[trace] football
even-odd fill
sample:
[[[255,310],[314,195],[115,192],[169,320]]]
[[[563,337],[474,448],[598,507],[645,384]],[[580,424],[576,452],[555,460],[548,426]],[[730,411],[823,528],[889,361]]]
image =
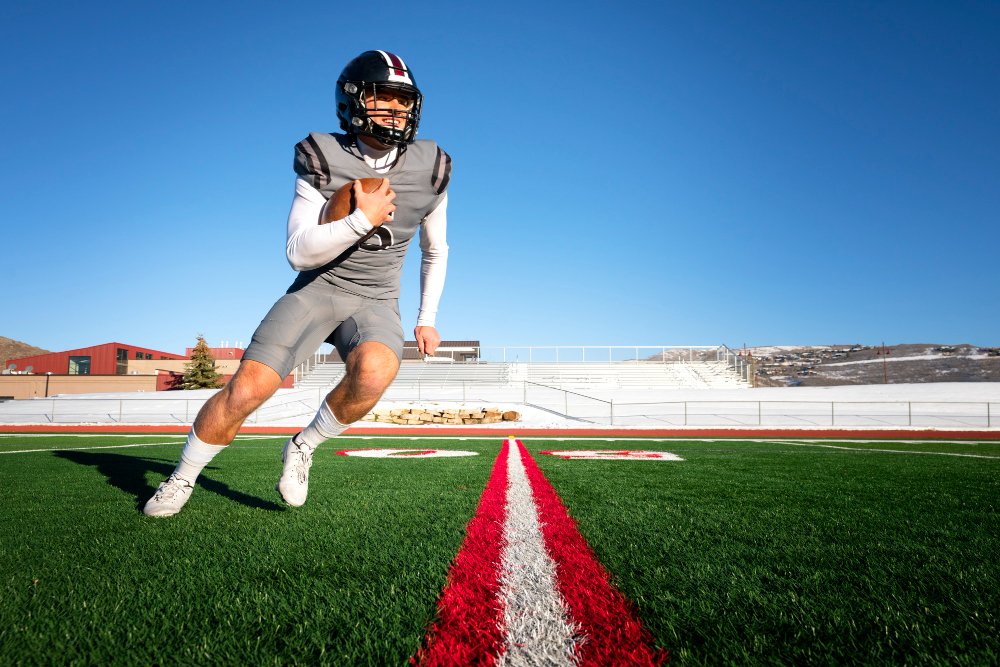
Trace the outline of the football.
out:
[[[353,180],[341,187],[331,196],[322,209],[319,221],[321,225],[345,218],[355,209],[356,203],[353,194]],[[364,178],[360,179],[362,187],[366,193],[373,193],[381,186],[382,178]]]

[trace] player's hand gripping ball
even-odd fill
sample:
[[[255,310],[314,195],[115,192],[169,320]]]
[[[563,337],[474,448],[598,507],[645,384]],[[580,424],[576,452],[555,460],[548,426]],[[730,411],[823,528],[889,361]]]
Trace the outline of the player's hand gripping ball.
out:
[[[389,180],[385,178],[364,178],[346,184],[338,189],[325,204],[320,215],[319,224],[325,224],[345,218],[357,208],[361,208],[372,225],[376,227],[391,219],[395,207],[391,200],[395,198],[395,192],[389,189]]]

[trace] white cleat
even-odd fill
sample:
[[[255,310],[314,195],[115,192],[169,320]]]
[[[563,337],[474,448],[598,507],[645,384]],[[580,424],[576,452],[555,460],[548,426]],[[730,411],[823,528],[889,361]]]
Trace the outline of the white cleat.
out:
[[[285,445],[282,451],[282,457],[284,465],[277,489],[287,504],[297,507],[303,505],[306,500],[308,489],[308,479],[309,469],[312,464],[312,457],[315,449],[306,445],[296,443],[293,436]]]
[[[152,517],[167,517],[178,513],[190,497],[194,487],[193,483],[176,475],[172,474],[169,478],[160,484],[155,494],[146,504],[143,511],[145,515]]]

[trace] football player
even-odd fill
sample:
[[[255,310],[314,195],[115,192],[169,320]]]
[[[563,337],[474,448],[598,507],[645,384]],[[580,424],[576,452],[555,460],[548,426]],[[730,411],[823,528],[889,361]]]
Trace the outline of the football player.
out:
[[[431,140],[416,140],[423,98],[407,65],[395,54],[377,50],[364,52],[345,66],[336,83],[336,110],[343,133],[312,133],[294,147],[295,193],[287,224],[286,258],[299,275],[258,326],[232,380],[206,403],[193,424],[177,467],[143,508],[146,515],[160,517],[176,514],[190,497],[200,471],[235,437],[245,418],[272,396],[287,375],[325,341],[333,344],[345,363],[345,376],[326,398],[312,422],[284,445],[278,490],[288,505],[299,506],[305,502],[313,453],[322,442],[337,435],[372,409],[397,373],[403,350],[403,332],[397,302],[402,264],[412,237],[419,231],[421,254],[421,302],[414,334],[421,354],[433,354],[441,340],[433,324],[445,277],[447,256],[446,231],[447,189],[451,173],[451,158]],[[322,206],[341,186],[352,182],[356,207],[347,217],[325,225],[318,224]],[[363,191],[358,178],[383,177],[381,187],[371,194]]]

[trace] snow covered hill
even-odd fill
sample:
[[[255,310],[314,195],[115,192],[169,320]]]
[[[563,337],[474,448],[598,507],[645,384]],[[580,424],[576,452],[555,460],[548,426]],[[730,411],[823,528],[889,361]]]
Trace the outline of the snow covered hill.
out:
[[[750,349],[754,357],[758,362],[759,386],[822,386],[884,383],[887,377],[889,383],[964,382],[1000,382],[1000,348],[985,348],[971,345],[901,344],[888,347],[889,355],[880,355],[880,346],[844,345],[822,346],[764,346]]]

